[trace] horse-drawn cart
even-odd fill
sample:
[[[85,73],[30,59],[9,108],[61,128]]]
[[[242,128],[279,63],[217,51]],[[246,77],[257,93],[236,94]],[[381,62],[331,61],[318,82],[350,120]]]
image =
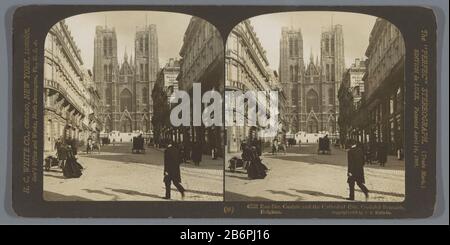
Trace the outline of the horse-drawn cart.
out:
[[[318,154],[331,154],[330,141],[327,137],[322,137],[324,138],[319,138],[319,141]]]
[[[139,137],[133,137],[132,144],[133,145],[132,150],[133,153],[145,153],[145,146],[144,148],[145,142],[143,141],[145,141],[143,137],[137,136]]]

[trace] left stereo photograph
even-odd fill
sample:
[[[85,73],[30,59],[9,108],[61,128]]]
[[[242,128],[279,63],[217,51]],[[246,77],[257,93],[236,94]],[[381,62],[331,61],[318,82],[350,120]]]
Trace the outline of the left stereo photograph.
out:
[[[152,11],[109,11],[82,14],[63,19],[50,28],[45,40],[43,84],[43,156],[44,160],[43,187],[43,200],[48,201],[181,201],[223,201],[224,131],[221,126],[187,123],[175,125],[172,121],[180,115],[171,115],[174,108],[181,107],[189,112],[179,110],[180,114],[189,114],[196,98],[194,90],[200,87],[201,91],[224,91],[224,49],[222,36],[214,26],[201,18],[183,14]]]

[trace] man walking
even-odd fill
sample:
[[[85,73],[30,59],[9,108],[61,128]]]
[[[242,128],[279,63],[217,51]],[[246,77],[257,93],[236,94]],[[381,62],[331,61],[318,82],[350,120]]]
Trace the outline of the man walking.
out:
[[[365,196],[367,201],[369,197],[369,191],[365,185],[364,186],[365,181],[364,172],[364,154],[362,148],[356,141],[351,141],[352,145],[347,154],[348,162],[348,178],[347,182],[349,185],[350,192],[348,200],[354,200],[355,182],[357,185],[361,189]]]
[[[183,200],[185,196],[185,190],[181,183],[180,164],[181,164],[179,152],[177,148],[172,144],[174,143],[169,143],[164,153],[164,180],[163,180],[165,184],[166,192],[164,199],[171,199],[171,184],[172,182],[181,194]]]

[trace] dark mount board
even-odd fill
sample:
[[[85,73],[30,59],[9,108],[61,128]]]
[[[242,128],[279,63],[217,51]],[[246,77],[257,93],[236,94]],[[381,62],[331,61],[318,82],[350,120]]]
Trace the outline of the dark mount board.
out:
[[[422,7],[378,6],[220,6],[139,6],[38,5],[19,7],[14,14],[13,29],[13,135],[12,159],[13,180],[13,208],[19,216],[30,217],[77,217],[140,218],[326,218],[381,218],[386,219],[427,217],[433,214],[436,195],[436,90],[437,83],[436,70],[436,28],[435,17],[432,10]],[[43,161],[38,159],[43,159],[43,82],[44,42],[49,29],[59,21],[68,17],[84,13],[120,10],[162,11],[187,14],[203,18],[213,24],[220,32],[225,42],[226,38],[234,26],[245,19],[263,14],[297,11],[334,11],[366,14],[386,19],[400,29],[405,41],[405,163],[406,197],[404,201],[399,203],[371,202],[266,202],[251,201],[247,202],[210,202],[204,201],[198,202],[128,201],[124,202],[100,201],[74,201],[48,202],[43,200]],[[425,48],[428,53],[428,64],[422,64],[421,71],[426,71],[427,82],[420,79],[414,79],[414,52],[423,52]],[[421,125],[423,134],[414,135],[415,130],[413,121],[425,115],[428,119],[427,124]],[[413,95],[422,90],[424,102],[415,104]],[[348,212],[342,216],[337,213],[343,210],[357,210],[361,212]],[[265,210],[274,210],[277,212],[261,212]],[[428,38],[422,38],[425,31]],[[417,168],[416,162],[420,162]]]

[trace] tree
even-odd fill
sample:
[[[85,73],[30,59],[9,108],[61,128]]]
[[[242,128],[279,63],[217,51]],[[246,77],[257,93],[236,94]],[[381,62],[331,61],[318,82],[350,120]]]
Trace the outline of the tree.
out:
[[[163,138],[163,134],[170,126],[169,121],[170,123],[170,109],[168,101],[168,97],[160,83],[155,83],[154,87],[151,94],[153,103],[153,116],[151,121],[153,126],[154,142],[159,144]]]
[[[348,137],[349,130],[351,126],[351,121],[354,114],[354,111],[353,96],[351,92],[348,87],[341,84],[341,85],[338,92],[339,106],[339,116],[338,120],[339,128],[339,134],[341,145],[342,143],[345,147]]]

